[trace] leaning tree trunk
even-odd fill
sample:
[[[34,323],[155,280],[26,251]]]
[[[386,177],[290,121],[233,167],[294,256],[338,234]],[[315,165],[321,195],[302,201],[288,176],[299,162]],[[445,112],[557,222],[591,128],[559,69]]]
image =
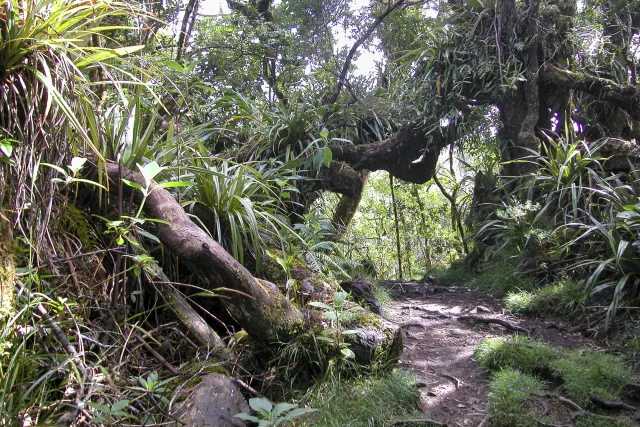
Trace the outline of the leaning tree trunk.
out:
[[[170,251],[179,256],[181,260],[191,271],[213,288],[223,287],[229,290],[225,295],[224,302],[240,325],[257,340],[270,343],[285,340],[302,320],[302,313],[286,299],[276,287],[259,281],[243,266],[239,263],[203,230],[191,221],[179,203],[166,190],[155,188],[155,182],[145,202],[145,209],[151,218],[158,219],[167,223],[157,223],[157,237]],[[141,174],[123,168],[122,178],[145,186],[145,181]],[[118,164],[107,163],[107,171],[110,179],[115,183],[119,181]],[[136,191],[135,196],[139,200],[142,194]],[[130,187],[125,186],[126,191],[130,191]],[[115,184],[111,188],[118,188]]]
[[[321,330],[327,326],[316,310],[307,317],[287,299],[274,284],[256,278],[198,226],[191,221],[179,203],[165,189],[157,188],[154,181],[143,206],[150,217],[159,220],[156,235],[166,248],[179,257],[186,267],[212,288],[224,287],[228,291],[222,300],[231,315],[253,338],[266,344],[285,343],[308,328]],[[349,325],[351,329],[357,329],[358,333],[349,337],[359,364],[384,363],[398,358],[402,350],[402,334],[399,326],[388,322],[371,313],[363,314]],[[106,168],[109,178],[113,183],[109,188],[118,189],[117,183],[122,179],[145,186],[144,177],[139,173],[120,167],[114,163],[107,163]],[[134,198],[138,203],[142,202],[141,192],[135,191]],[[131,187],[126,186],[124,197],[130,197]]]

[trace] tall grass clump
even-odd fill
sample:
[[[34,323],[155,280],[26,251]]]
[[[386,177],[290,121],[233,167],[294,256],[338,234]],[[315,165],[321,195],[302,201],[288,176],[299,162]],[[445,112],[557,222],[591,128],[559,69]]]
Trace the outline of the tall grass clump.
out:
[[[319,384],[311,390],[309,394],[310,406],[319,410],[309,425],[320,425],[330,427],[360,427],[389,425],[394,419],[404,419],[418,417],[419,390],[415,386],[416,379],[414,375],[403,371],[395,371],[387,376],[375,378],[376,377],[342,382],[332,379]]]

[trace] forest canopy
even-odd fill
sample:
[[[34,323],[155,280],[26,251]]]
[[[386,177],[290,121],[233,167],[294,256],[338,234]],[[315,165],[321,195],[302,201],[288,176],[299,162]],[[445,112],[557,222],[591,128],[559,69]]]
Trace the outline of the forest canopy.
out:
[[[556,295],[568,319],[597,319],[607,331],[634,315],[640,295],[640,206],[638,180],[640,124],[640,2],[623,0],[427,0],[409,1],[231,0],[213,7],[205,0],[135,1],[0,0],[0,425],[35,423],[65,425],[136,423],[149,426],[177,418],[164,391],[182,388],[155,373],[194,374],[192,362],[239,378],[244,391],[262,396],[272,375],[281,384],[388,371],[402,354],[402,326],[384,316],[375,279],[421,280],[475,286],[512,302],[520,290],[544,298],[561,283],[572,283]],[[262,415],[313,416],[301,406],[269,406]]]

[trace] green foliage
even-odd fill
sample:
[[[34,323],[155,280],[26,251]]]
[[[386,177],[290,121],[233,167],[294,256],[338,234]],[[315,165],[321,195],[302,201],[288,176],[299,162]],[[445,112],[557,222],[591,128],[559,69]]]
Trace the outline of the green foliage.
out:
[[[27,298],[24,291],[22,297],[17,299],[15,312],[11,317],[4,315],[0,317],[0,423],[13,426],[16,421],[32,417],[44,422],[54,422],[73,401],[64,395],[66,384],[75,387],[82,387],[84,380],[78,367],[83,361],[74,359],[72,355],[51,353],[45,344],[45,340],[61,345],[51,328],[52,324],[45,321],[38,309],[39,305],[52,314],[51,318],[54,326],[60,328],[66,328],[83,323],[82,319],[75,316],[77,305],[67,303],[64,299],[55,301],[40,293],[29,293],[31,298]]]
[[[517,337],[512,339],[500,338],[492,338],[486,339],[476,348],[475,358],[478,363],[487,370],[494,372],[507,369],[518,370],[526,374],[539,374],[550,375],[552,379],[559,378],[562,382],[562,387],[569,397],[581,405],[590,405],[589,393],[594,393],[608,400],[619,401],[624,386],[632,382],[633,378],[629,370],[617,357],[597,351],[583,351],[559,349],[538,341]]]
[[[372,284],[373,294],[374,298],[383,306],[390,305],[393,299],[389,290],[387,287],[381,285],[374,281]]]
[[[417,379],[413,374],[403,371],[395,371],[386,376],[358,379],[347,381],[337,381],[333,379],[318,384],[309,392],[308,397],[311,406],[320,409],[314,417],[307,425],[320,425],[330,427],[368,427],[389,425],[394,419],[403,419],[420,417],[418,409],[419,397],[419,391],[414,385]]]
[[[329,367],[340,363],[342,359],[352,359],[356,357],[353,351],[349,348],[349,344],[345,342],[344,337],[359,332],[356,330],[344,330],[342,327],[343,323],[353,316],[360,308],[357,306],[347,307],[345,303],[349,295],[343,291],[335,293],[332,305],[316,301],[309,303],[309,305],[324,310],[323,316],[330,322],[331,327],[322,330],[319,335],[315,337],[316,340],[325,342],[339,350],[339,358],[329,359]]]
[[[532,289],[534,285],[531,278],[523,277],[518,270],[518,266],[519,258],[502,254],[501,256],[491,260],[483,265],[480,273],[473,278],[472,285],[479,288],[490,292],[497,297],[501,297],[516,289]]]
[[[585,296],[584,289],[577,281],[567,278],[563,278],[548,286],[537,289],[533,291],[517,291],[507,293],[504,299],[505,307],[513,313],[535,315],[565,315],[573,313],[580,308]]]
[[[633,382],[633,378],[628,368],[623,365],[617,357],[597,351],[587,351],[581,352],[573,351],[564,357],[553,360],[549,365],[554,373],[564,380],[563,388],[567,394],[579,404],[588,405],[590,401],[589,396],[592,392],[608,401],[620,401],[622,392],[625,385]]]
[[[310,408],[299,408],[298,405],[284,402],[273,405],[268,399],[261,397],[249,399],[249,406],[256,412],[258,416],[254,416],[244,413],[240,413],[234,416],[244,421],[250,421],[258,424],[259,427],[276,426],[286,423],[318,410]]]
[[[260,272],[262,267],[262,251],[269,246],[270,239],[277,239],[282,245],[286,238],[294,235],[283,214],[281,200],[297,190],[288,182],[292,178],[291,171],[286,164],[271,169],[257,164],[255,168],[245,165],[221,161],[209,163],[208,159],[200,158],[195,160],[197,167],[192,167],[195,186],[191,195],[194,199],[183,204],[189,209],[194,207],[196,203],[203,205],[207,211],[200,222],[207,230],[209,234],[231,253],[240,263],[244,263],[246,254],[250,254],[255,263],[256,272]]]
[[[553,348],[542,342],[537,341],[518,336],[513,338],[488,338],[482,341],[478,346],[475,352],[475,359],[478,364],[489,371],[493,372],[508,368],[517,369],[528,374],[531,374],[543,371],[554,359],[562,355],[562,351]]]
[[[473,280],[473,276],[467,267],[461,263],[456,263],[447,268],[436,269],[434,273],[438,283],[444,286],[467,286]]]
[[[451,225],[451,215],[449,203],[432,183],[421,186],[405,183],[397,183],[394,188],[396,197],[399,219],[401,251],[403,259],[404,277],[422,277],[426,271],[446,266],[459,257],[462,252],[458,238]],[[384,173],[371,173],[357,212],[344,238],[347,242],[345,253],[355,260],[366,259],[367,263],[375,266],[377,277],[384,278],[398,277],[397,264],[397,254],[394,229],[391,194],[388,175]],[[329,204],[327,209],[331,211],[333,204]]]
[[[546,386],[542,381],[535,377],[513,368],[506,368],[495,373],[489,386],[490,390],[488,397],[488,410],[491,417],[491,425],[508,427],[515,426],[538,426],[539,422],[531,411],[527,401],[530,399],[532,394],[543,394],[546,390]]]

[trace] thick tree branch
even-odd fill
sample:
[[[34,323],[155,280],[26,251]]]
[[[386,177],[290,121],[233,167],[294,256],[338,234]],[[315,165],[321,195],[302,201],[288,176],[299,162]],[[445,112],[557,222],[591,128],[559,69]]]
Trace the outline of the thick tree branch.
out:
[[[585,75],[580,73],[562,69],[552,65],[548,64],[540,74],[540,80],[545,85],[560,88],[570,88],[591,94],[597,97],[601,100],[612,104],[627,112],[633,119],[640,120],[640,86],[618,84],[611,80],[603,78]]]
[[[433,177],[440,152],[447,144],[444,137],[434,132],[428,134],[418,126],[408,126],[401,129],[386,140],[377,143],[360,145],[344,145],[332,147],[333,159],[342,161],[348,164],[355,170],[368,170],[372,171],[385,170],[395,177],[404,181],[419,184],[425,183]]]

